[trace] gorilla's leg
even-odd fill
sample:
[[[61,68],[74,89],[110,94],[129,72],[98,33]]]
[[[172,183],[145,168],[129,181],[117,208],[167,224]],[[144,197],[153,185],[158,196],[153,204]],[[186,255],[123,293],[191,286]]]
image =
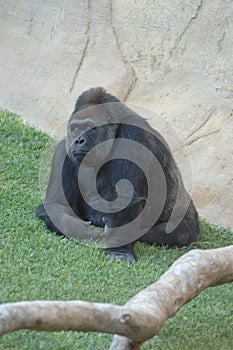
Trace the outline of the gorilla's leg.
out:
[[[44,221],[46,225],[47,228],[59,235],[64,235],[52,222],[47,213],[45,209],[43,204],[40,204],[36,209],[36,217]]]
[[[127,261],[125,262],[135,263],[136,261],[136,256],[133,250],[134,243],[131,243],[126,245],[112,248],[109,248],[105,250],[105,253],[108,257],[108,261],[116,260]]]
[[[197,216],[196,211],[194,214],[192,208],[189,208],[185,216],[178,226],[170,233],[166,233],[167,222],[158,224],[154,226],[143,236],[139,240],[139,241],[160,246],[177,247],[186,246],[193,242],[198,240],[200,234],[200,230]]]

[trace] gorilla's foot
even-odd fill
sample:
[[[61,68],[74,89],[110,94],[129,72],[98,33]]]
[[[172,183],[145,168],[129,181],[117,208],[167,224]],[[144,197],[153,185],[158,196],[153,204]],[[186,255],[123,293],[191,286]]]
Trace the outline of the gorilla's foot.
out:
[[[108,262],[110,262],[114,260],[119,260],[128,262],[132,264],[134,264],[136,261],[136,256],[131,252],[123,252],[113,251],[110,251],[106,252]]]

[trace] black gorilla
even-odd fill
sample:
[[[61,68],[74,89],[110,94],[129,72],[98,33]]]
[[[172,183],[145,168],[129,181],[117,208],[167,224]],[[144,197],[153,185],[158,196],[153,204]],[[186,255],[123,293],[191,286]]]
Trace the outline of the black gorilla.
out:
[[[199,238],[199,226],[196,210],[190,197],[185,190],[179,171],[168,146],[159,133],[152,129],[144,119],[123,104],[115,97],[105,92],[104,88],[92,88],[81,95],[77,100],[74,111],[68,123],[67,137],[58,144],[54,154],[51,173],[46,195],[44,202],[36,208],[36,216],[44,221],[47,227],[56,233],[75,238],[79,240],[91,238],[97,240],[104,237],[107,246],[105,252],[110,259],[117,259],[134,262],[136,258],[133,249],[135,241],[146,242],[150,244],[184,247]],[[102,231],[96,227],[106,228]],[[149,200],[151,205],[146,205]]]

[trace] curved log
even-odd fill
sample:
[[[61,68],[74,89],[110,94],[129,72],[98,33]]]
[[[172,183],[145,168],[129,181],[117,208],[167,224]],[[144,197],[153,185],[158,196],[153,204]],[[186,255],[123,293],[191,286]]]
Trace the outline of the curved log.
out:
[[[233,282],[233,246],[210,250],[193,250],[187,253],[177,260],[159,280],[137,294],[123,306],[109,304],[93,303],[82,301],[37,301],[10,303],[0,305],[0,335],[22,329],[27,329],[43,331],[57,331],[66,330],[102,332],[114,334],[119,334],[114,337],[110,350],[139,350],[141,344],[157,334],[167,319],[177,312],[180,308],[195,297],[206,288]]]

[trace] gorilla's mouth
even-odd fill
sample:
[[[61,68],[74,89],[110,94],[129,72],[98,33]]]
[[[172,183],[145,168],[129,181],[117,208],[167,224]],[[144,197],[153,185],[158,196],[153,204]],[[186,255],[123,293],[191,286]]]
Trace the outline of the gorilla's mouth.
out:
[[[77,159],[83,159],[88,152],[89,151],[83,150],[75,150],[72,152],[74,157]]]

